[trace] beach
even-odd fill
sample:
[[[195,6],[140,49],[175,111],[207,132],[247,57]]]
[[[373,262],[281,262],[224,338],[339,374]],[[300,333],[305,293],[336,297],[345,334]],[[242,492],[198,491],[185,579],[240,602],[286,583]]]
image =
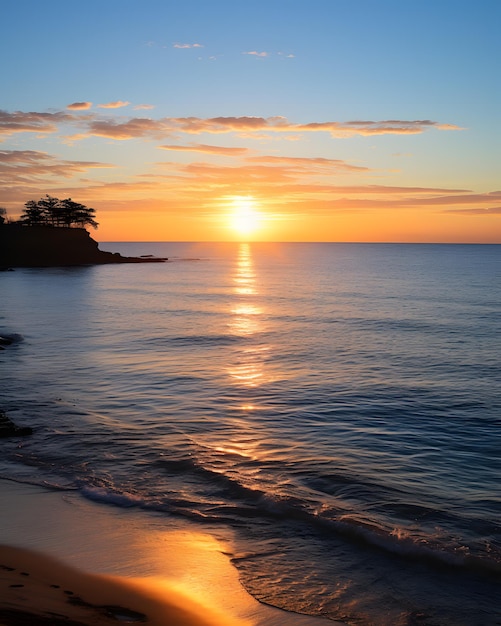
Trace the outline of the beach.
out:
[[[162,517],[141,515],[129,510],[116,510],[91,502],[83,501],[76,493],[56,491],[1,479],[2,523],[0,533],[0,625],[13,626],[42,624],[74,626],[87,625],[101,626],[120,623],[145,623],[154,626],[277,626],[281,625],[312,626],[324,623],[322,619],[292,614],[260,604],[244,591],[225,551],[229,548],[216,538],[185,523],[169,526]]]
[[[317,244],[241,245],[129,243],[109,249],[129,257],[144,253],[172,259],[167,263],[17,270],[1,273],[3,314],[0,335],[12,340],[0,353],[2,368],[1,410],[20,431],[0,439],[0,545],[34,551],[93,578],[67,585],[54,578],[55,565],[43,567],[39,556],[24,566],[19,552],[3,560],[3,611],[25,609],[29,596],[37,613],[52,612],[80,622],[115,619],[111,606],[152,621],[159,609],[163,622],[182,624],[181,617],[167,618],[177,605],[192,611],[183,618],[219,624],[297,625],[339,622],[369,626],[494,626],[500,622],[499,465],[499,248],[486,246],[414,246]],[[42,595],[30,588],[37,579]]]

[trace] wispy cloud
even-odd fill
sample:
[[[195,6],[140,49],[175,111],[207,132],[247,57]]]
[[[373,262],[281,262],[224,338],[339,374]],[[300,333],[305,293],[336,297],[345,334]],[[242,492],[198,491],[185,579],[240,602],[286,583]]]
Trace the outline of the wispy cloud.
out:
[[[110,119],[102,120],[93,120],[89,122],[84,132],[68,137],[69,139],[74,140],[82,139],[93,136],[103,137],[116,140],[127,140],[137,138],[154,138],[161,139],[172,134],[174,129],[172,125],[167,122],[160,120],[153,120],[149,118],[133,118],[127,121],[119,122]]]
[[[444,124],[428,120],[386,120],[384,121],[360,121],[338,122],[316,122],[295,125],[295,130],[299,131],[316,132],[328,132],[334,137],[347,137],[355,135],[364,135],[403,134],[419,134],[431,128],[442,130],[465,130],[457,125],[449,124]]]
[[[174,124],[183,132],[196,134],[204,132],[212,133],[245,132],[263,131],[288,133],[307,132],[326,132],[335,137],[346,137],[360,135],[404,134],[418,134],[432,128],[443,130],[462,130],[458,126],[451,124],[443,124],[429,120],[414,120],[358,121],[340,122],[334,121],[299,124],[290,123],[285,117],[278,116],[269,118],[244,116],[240,117],[217,117],[205,119],[191,117],[187,118],[171,118],[170,123]]]
[[[269,55],[269,53],[265,51],[260,52],[256,51],[246,51],[241,53],[244,55],[248,55],[257,57],[262,58],[268,57]]]
[[[91,108],[92,106],[92,102],[85,101],[83,102],[75,102],[66,106],[67,109],[72,110],[87,110]]]
[[[463,130],[457,125],[427,120],[404,120],[358,121],[338,122],[340,121],[293,123],[281,116],[265,118],[252,116],[199,118],[195,117],[153,119],[149,117],[124,119],[111,117],[103,118],[90,114],[84,117],[61,112],[51,113],[29,113],[0,111],[0,134],[10,134],[18,132],[56,132],[59,124],[74,124],[82,129],[73,139],[96,136],[119,140],[139,138],[155,138],[159,139],[182,133],[195,135],[204,133],[213,134],[235,133],[248,136],[266,133],[296,134],[325,132],[335,138],[342,137],[394,134],[399,135],[419,134],[432,129],[443,131]],[[129,102],[117,101],[101,105],[100,108],[114,109],[126,106]]]
[[[125,107],[127,106],[131,103],[127,101],[122,101],[118,100],[120,101],[115,101],[107,103],[100,104],[99,103],[98,108],[105,109],[115,109]]]
[[[147,104],[140,104],[133,107],[134,110],[151,110],[155,108],[155,105]]]
[[[57,131],[59,124],[74,120],[73,115],[60,112],[52,113],[22,112],[21,111],[9,112],[0,110],[0,135],[10,135],[15,133],[24,132],[53,133]]]
[[[2,188],[2,202],[19,210],[26,201],[46,193],[83,198],[83,202],[91,202],[103,211],[122,210],[132,206],[157,211],[200,211],[202,196],[206,205],[219,205],[221,196],[238,188],[277,207],[283,207],[284,214],[305,214],[312,215],[402,211],[409,209],[427,210],[437,213],[452,213],[481,219],[501,215],[501,192],[477,193],[467,189],[359,184],[334,184],[333,174],[354,175],[358,181],[360,173],[370,175],[370,170],[339,159],[296,157],[269,155],[249,156],[247,149],[201,144],[159,146],[163,150],[176,152],[185,150],[208,155],[223,155],[235,157],[235,161],[226,165],[204,162],[189,162],[161,161],[140,171],[134,176],[121,177],[120,168],[115,168],[115,178],[91,180],[91,171],[96,168],[113,167],[109,164],[91,161],[68,161],[43,152],[28,150],[0,150],[0,184]]]
[[[70,178],[94,168],[109,168],[114,166],[102,163],[89,161],[72,161],[62,160],[52,155],[43,152],[28,150],[1,150],[0,155],[0,184],[4,187],[10,187],[14,185],[22,185],[23,192],[31,185],[40,185],[41,181],[57,180],[61,178]]]
[[[158,147],[162,149],[173,151],[184,151],[195,152],[218,155],[235,156],[243,155],[249,152],[248,148],[215,146],[203,144],[193,144],[189,145],[163,145]]]
[[[252,50],[250,51],[246,51],[242,52],[242,55],[246,55],[255,57],[261,59],[267,58],[276,55],[284,59],[291,59],[295,58],[295,55],[291,53],[277,52],[273,52]]]
[[[205,47],[201,44],[197,43],[178,43],[178,42],[173,44],[173,48],[182,49],[202,48]]]
[[[369,171],[370,168],[363,166],[359,166],[348,163],[343,160],[318,157],[297,157],[275,156],[256,156],[254,157],[249,157],[245,160],[252,162],[257,162],[262,164],[277,165],[285,165],[295,169],[303,169],[311,173],[313,169],[327,170],[331,171],[335,170],[350,171]]]
[[[458,209],[448,209],[443,212],[448,213],[453,213],[463,215],[471,215],[475,216],[488,215],[501,215],[501,207],[491,207],[489,208],[480,208]]]

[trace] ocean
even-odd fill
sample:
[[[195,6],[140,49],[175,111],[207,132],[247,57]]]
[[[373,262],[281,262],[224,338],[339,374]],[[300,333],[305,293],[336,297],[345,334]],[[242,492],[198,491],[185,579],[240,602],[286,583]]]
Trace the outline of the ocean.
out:
[[[14,343],[0,353],[0,406],[16,424],[35,428],[32,437],[0,440],[0,477],[72,492],[110,507],[134,507],[143,514],[190,520],[224,539],[230,531],[234,540],[232,560],[246,589],[259,600],[286,610],[345,621],[349,625],[489,626],[501,623],[501,245],[235,243],[107,243],[99,248],[128,255],[169,256],[168,263],[18,270],[0,273],[0,335],[13,337]]]

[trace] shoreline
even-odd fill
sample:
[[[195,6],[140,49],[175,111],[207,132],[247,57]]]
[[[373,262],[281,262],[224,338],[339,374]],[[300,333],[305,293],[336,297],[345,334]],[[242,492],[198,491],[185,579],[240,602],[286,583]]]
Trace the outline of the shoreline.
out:
[[[57,491],[0,478],[0,491],[2,495],[3,521],[0,531],[0,625],[5,626],[22,626],[28,624],[65,624],[69,626],[104,626],[118,623],[145,623],[154,626],[269,626],[321,626],[332,621],[287,612],[260,603],[245,591],[227,554],[231,549],[231,538],[220,539],[185,521],[128,509],[122,509],[88,501],[74,491]]]

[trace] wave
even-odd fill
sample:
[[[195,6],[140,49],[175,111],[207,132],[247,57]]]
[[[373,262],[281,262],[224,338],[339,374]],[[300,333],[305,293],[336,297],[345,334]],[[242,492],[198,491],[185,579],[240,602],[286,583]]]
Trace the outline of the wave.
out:
[[[325,539],[333,538],[371,549],[382,550],[385,554],[408,559],[436,568],[449,568],[462,573],[473,572],[478,575],[501,579],[501,552],[492,547],[483,554],[475,555],[465,541],[459,542],[440,535],[417,535],[407,528],[388,527],[354,511],[350,512],[341,507],[336,511],[330,507],[328,514],[314,507],[314,502],[292,496],[276,496],[256,487],[250,487],[221,472],[204,467],[193,458],[155,461],[155,465],[171,476],[188,475],[191,480],[202,481],[204,497],[198,501],[193,497],[180,498],[178,493],[166,493],[161,498],[136,494],[109,487],[82,485],[79,489],[82,496],[91,500],[123,508],[136,508],[184,517],[203,523],[228,525],[235,529],[242,527],[251,519],[272,522],[275,530],[283,523],[283,533],[298,533],[298,540],[313,533]]]
[[[336,518],[332,517],[333,511],[329,510],[330,518],[318,511],[308,510],[308,503],[297,498],[273,496],[262,490],[248,487],[223,474],[203,467],[190,458],[156,462],[171,474],[187,472],[210,481],[220,497],[226,495],[228,499],[209,500],[204,506],[192,499],[180,498],[174,493],[166,495],[162,500],[121,490],[115,487],[88,484],[81,481],[76,485],[46,479],[38,480],[34,477],[0,475],[0,479],[62,492],[77,491],[83,498],[106,505],[122,508],[133,508],[187,518],[202,523],[229,525],[236,529],[245,525],[249,519],[260,519],[289,524],[286,532],[291,533],[290,524],[299,524],[297,532],[301,538],[314,532],[327,539],[331,537],[382,551],[387,554],[405,558],[436,568],[450,568],[459,573],[472,573],[497,580],[501,579],[501,553],[491,546],[490,555],[479,556],[471,554],[468,546],[448,544],[438,537],[416,537],[409,530],[402,528],[385,529],[380,524],[344,510],[339,510]],[[240,559],[235,558],[236,565]]]
[[[87,499],[94,501],[113,505],[122,508],[138,507],[146,509],[144,500],[141,499],[141,497],[126,493],[118,493],[99,487],[83,486],[80,490],[81,495]]]

